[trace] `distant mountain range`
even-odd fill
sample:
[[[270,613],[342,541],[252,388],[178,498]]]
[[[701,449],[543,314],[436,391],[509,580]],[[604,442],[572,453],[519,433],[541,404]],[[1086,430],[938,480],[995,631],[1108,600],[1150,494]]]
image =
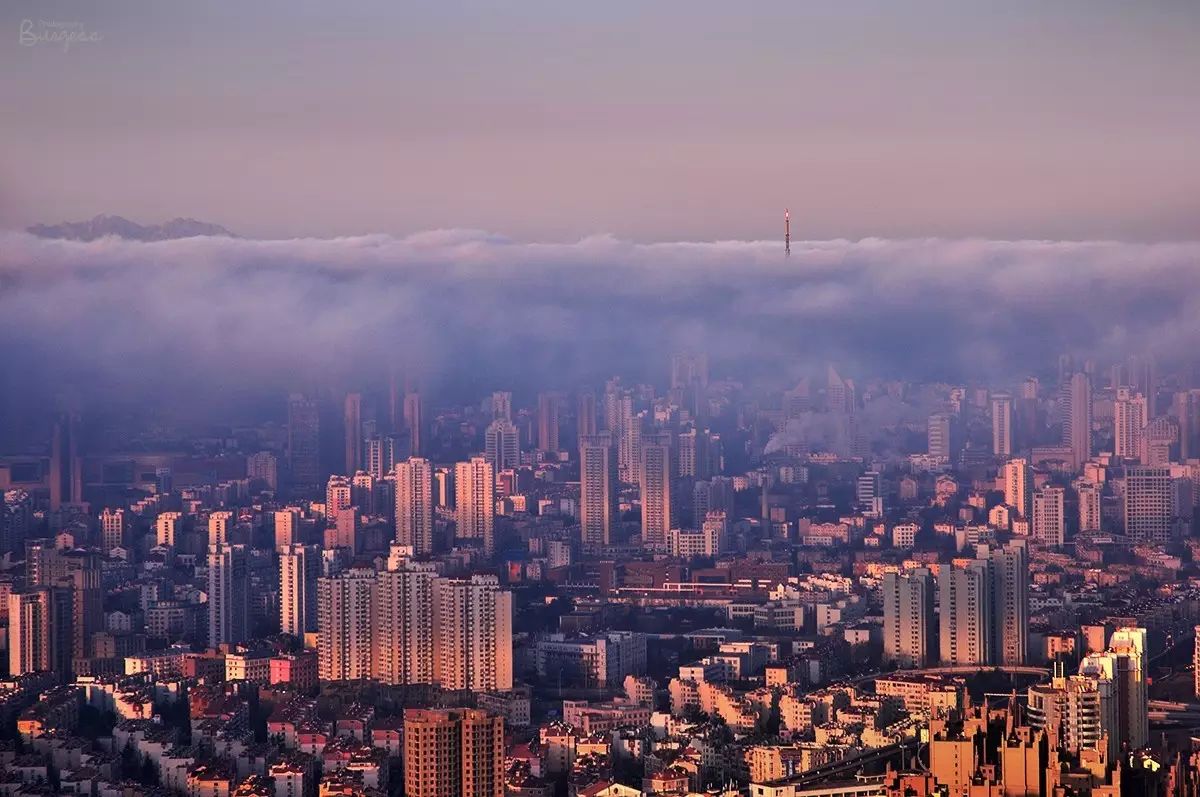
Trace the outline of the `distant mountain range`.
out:
[[[158,241],[200,236],[217,236],[236,237],[232,232],[219,225],[186,218],[177,218],[159,225],[142,225],[119,216],[98,215],[90,220],[78,222],[67,222],[51,225],[34,225],[27,228],[28,233],[45,238],[90,241],[110,235],[126,239],[144,241]]]

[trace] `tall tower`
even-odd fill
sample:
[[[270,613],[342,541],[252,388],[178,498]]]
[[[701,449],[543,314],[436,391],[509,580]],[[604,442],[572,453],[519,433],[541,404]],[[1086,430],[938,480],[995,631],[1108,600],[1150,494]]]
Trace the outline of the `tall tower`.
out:
[[[477,575],[467,580],[442,578],[434,581],[433,604],[434,628],[434,679],[442,689],[469,690],[478,692],[511,690],[513,678],[512,640],[512,593],[501,590],[496,577]]]
[[[52,672],[65,679],[72,672],[72,601],[69,589],[54,587],[32,587],[9,594],[7,609],[9,620],[8,637],[9,673],[12,677],[37,672]]]
[[[991,613],[983,615],[984,625],[991,623],[991,663],[1009,666],[1025,665],[1028,655],[1029,615],[1029,580],[1028,556],[1023,540],[1018,540],[1001,547],[980,547],[977,557],[988,564],[992,591],[991,602]]]
[[[884,660],[898,663],[901,668],[923,668],[932,665],[936,653],[934,649],[934,581],[928,569],[920,568],[905,574],[887,573],[883,580],[884,628]]]
[[[223,643],[239,643],[248,640],[248,611],[247,568],[244,549],[241,545],[220,544],[209,544],[207,557],[208,575],[209,645],[214,648]]]
[[[55,424],[53,434],[50,468],[50,509],[55,512],[65,504],[72,504],[82,502],[82,471],[80,453],[80,417],[78,412],[70,411],[63,414]]]
[[[670,434],[657,434],[645,437],[641,442],[640,485],[642,524],[642,545],[652,550],[665,550],[669,532],[674,527],[671,488],[672,475]]]
[[[596,547],[611,543],[614,524],[618,523],[617,484],[618,477],[616,459],[609,433],[581,437],[580,450],[580,525],[581,541],[585,546]]]
[[[1114,452],[1117,457],[1125,459],[1139,459],[1141,451],[1140,438],[1142,431],[1148,422],[1147,401],[1141,394],[1135,394],[1131,388],[1123,387],[1118,389],[1117,399],[1114,405]]]
[[[412,455],[418,455],[424,453],[425,442],[424,437],[424,423],[422,398],[420,394],[415,392],[409,392],[404,396],[403,413],[405,425],[410,436],[410,444]]]
[[[490,557],[494,554],[494,543],[495,479],[493,467],[485,458],[476,456],[465,462],[456,463],[455,483],[457,518],[457,538],[462,539],[481,539],[485,556]]]
[[[319,411],[317,403],[299,394],[293,394],[289,397],[288,412],[288,469],[293,493],[304,495],[315,494],[319,488],[320,472],[320,434]]]
[[[1013,414],[1012,396],[1007,393],[998,393],[991,398],[992,422],[992,447],[994,456],[1006,458],[1012,456],[1013,444],[1012,424]]]
[[[576,417],[577,437],[581,439],[586,436],[594,435],[598,432],[597,421],[597,406],[595,394],[589,391],[583,391],[578,396],[578,400]]]
[[[785,255],[790,255],[790,210],[785,208]]]
[[[345,464],[345,473],[354,474],[362,465],[362,450],[363,438],[362,415],[362,395],[358,393],[350,393],[345,397],[344,406]]]
[[[320,680],[357,680],[370,678],[372,673],[372,626],[375,573],[372,569],[355,567],[338,575],[318,580],[318,672]]]
[[[321,572],[321,559],[318,547],[295,543],[287,545],[280,551],[279,592],[281,631],[303,640],[305,633],[317,631],[317,582]]]
[[[539,393],[537,418],[538,424],[538,450],[545,454],[555,454],[560,450],[559,441],[559,413],[561,401],[561,396],[557,393]]]
[[[421,556],[433,553],[434,526],[433,467],[427,459],[413,457],[395,466],[396,499],[395,516],[396,542],[412,547],[415,555]]]
[[[1089,374],[1082,372],[1077,372],[1072,375],[1066,386],[1065,396],[1066,402],[1063,429],[1063,442],[1071,448],[1075,467],[1080,467],[1092,457],[1091,436],[1093,417],[1092,392]]]

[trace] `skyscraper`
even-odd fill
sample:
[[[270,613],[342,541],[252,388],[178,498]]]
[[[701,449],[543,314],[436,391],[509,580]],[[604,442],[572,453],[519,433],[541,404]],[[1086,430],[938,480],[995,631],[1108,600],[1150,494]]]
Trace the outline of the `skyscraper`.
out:
[[[677,467],[678,475],[685,478],[706,479],[712,474],[711,447],[711,437],[707,431],[692,427],[678,436],[678,446]]]
[[[1080,672],[1102,676],[1112,680],[1116,687],[1118,741],[1135,749],[1146,746],[1149,740],[1146,680],[1146,629],[1125,627],[1116,630],[1110,638],[1108,649],[1101,653],[1090,654],[1081,661]]]
[[[511,392],[505,391],[495,391],[492,395],[491,403],[493,420],[512,420],[512,396]]]
[[[1013,406],[1011,394],[1006,393],[998,393],[991,398],[992,424],[992,448],[994,456],[1006,458],[1011,457],[1013,450]]]
[[[1117,457],[1132,460],[1138,460],[1141,452],[1140,439],[1143,428],[1147,425],[1148,419],[1147,403],[1145,397],[1139,394],[1135,394],[1131,388],[1123,387],[1118,389],[1117,399],[1114,405],[1114,452]]]
[[[988,562],[992,593],[991,600],[991,614],[984,614],[984,621],[990,623],[992,663],[1008,666],[1019,666],[1027,663],[1029,627],[1029,563],[1024,541],[1016,540],[1001,547],[981,545],[976,556]]]
[[[406,427],[410,437],[411,452],[414,456],[424,453],[425,442],[424,435],[424,423],[422,397],[419,393],[409,392],[404,396],[403,414]]]
[[[579,393],[576,418],[577,436],[580,440],[586,436],[592,436],[598,432],[597,423],[597,408],[595,394],[589,391]]]
[[[455,484],[457,519],[456,538],[481,540],[485,556],[490,557],[494,554],[494,544],[495,479],[493,467],[485,458],[476,456],[465,462],[456,463]]]
[[[938,575],[940,659],[941,665],[980,665],[990,663],[992,654],[991,649],[990,619],[992,608],[992,592],[987,561],[977,560],[942,567]]]
[[[581,541],[586,546],[595,547],[610,544],[614,525],[618,522],[617,465],[610,435],[606,433],[581,438],[580,447],[580,524]]]
[[[1028,461],[1023,458],[1015,458],[1006,463],[1004,471],[1005,503],[1014,509],[1019,517],[1028,519],[1032,509],[1033,475]]]
[[[433,600],[434,634],[434,679],[442,689],[481,691],[510,691],[513,679],[512,638],[512,593],[500,589],[498,580],[493,576],[476,575],[468,579],[437,579],[434,584]]]
[[[501,797],[505,794],[504,729],[503,719],[475,709],[406,709],[404,715],[404,794],[408,797]]]
[[[371,678],[372,672],[373,637],[372,628],[375,573],[371,568],[355,567],[331,577],[318,579],[318,675],[321,680],[355,680]]]
[[[1078,482],[1077,487],[1079,506],[1079,528],[1081,532],[1099,531],[1101,527],[1101,486],[1090,482]]]
[[[294,543],[285,546],[280,552],[279,583],[280,621],[281,631],[303,640],[305,633],[317,631],[317,583],[321,573],[321,562],[319,549],[315,546]]]
[[[246,552],[242,546],[219,543],[209,545],[207,558],[208,578],[209,647],[216,647],[223,643],[238,643],[246,641],[249,635]]]
[[[317,403],[299,394],[293,394],[289,397],[288,412],[288,472],[292,491],[297,494],[308,495],[316,493],[319,488],[320,476],[320,434],[319,411]]]
[[[519,430],[511,420],[504,418],[498,418],[488,425],[485,431],[485,458],[495,471],[514,469],[520,466],[520,445]]]
[[[537,418],[538,428],[538,439],[537,446],[538,450],[545,454],[555,454],[560,450],[559,439],[560,422],[559,417],[562,397],[559,393],[548,392],[539,394]]]
[[[326,488],[325,513],[328,523],[335,522],[339,511],[349,508],[353,505],[353,490],[350,478],[340,475],[334,475],[329,478]]]
[[[671,446],[669,433],[646,436],[640,443],[640,491],[642,522],[642,545],[651,550],[665,550],[668,532],[674,527],[671,483],[672,479]]]
[[[1071,448],[1075,467],[1080,467],[1092,456],[1091,437],[1093,418],[1092,391],[1089,375],[1084,372],[1077,372],[1072,375],[1064,387],[1063,397],[1065,401],[1063,416],[1063,443]]]
[[[54,425],[50,465],[50,511],[57,511],[65,504],[75,504],[82,501],[82,464],[80,454],[80,417],[77,411],[69,411],[62,414]]]
[[[345,473],[354,474],[362,465],[362,445],[363,441],[362,420],[362,396],[358,393],[348,393],[345,398],[344,405]]]
[[[922,668],[932,665],[934,658],[934,581],[928,569],[920,568],[905,574],[888,573],[884,576],[882,588],[884,615],[884,660],[897,663],[902,668]]]
[[[1048,546],[1061,547],[1065,541],[1065,511],[1064,490],[1060,487],[1048,487],[1034,491],[1032,502],[1032,519],[1031,528],[1033,537]]]
[[[434,523],[433,467],[427,459],[413,457],[396,465],[394,470],[396,490],[395,519],[396,541],[412,547],[415,555],[427,555],[433,553]]]
[[[377,572],[373,602],[374,621],[373,678],[388,684],[428,684],[434,682],[434,635],[433,592],[436,573],[434,565],[409,562],[395,569]]]

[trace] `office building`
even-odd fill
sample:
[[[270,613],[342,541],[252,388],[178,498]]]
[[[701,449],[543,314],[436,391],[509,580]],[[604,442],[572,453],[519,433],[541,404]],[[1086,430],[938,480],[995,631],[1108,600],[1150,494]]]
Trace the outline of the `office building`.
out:
[[[362,451],[363,437],[362,412],[362,396],[358,393],[348,393],[344,401],[344,469],[346,473],[353,474],[363,465]]]
[[[887,573],[884,577],[882,587],[884,618],[884,640],[883,655],[885,661],[894,662],[901,668],[921,668],[932,666],[936,654],[935,645],[934,581],[928,569],[921,568],[905,573]]]
[[[520,447],[519,430],[513,422],[506,418],[498,418],[488,425],[485,431],[485,449],[484,458],[493,468],[495,472],[503,470],[514,469],[520,466]]]
[[[434,547],[434,480],[433,467],[427,459],[413,457],[396,465],[394,471],[396,499],[395,504],[395,538],[397,542],[412,547],[414,554],[420,556],[432,554]]]
[[[1063,422],[1062,443],[1071,449],[1074,467],[1079,468],[1092,456],[1091,438],[1093,419],[1092,392],[1090,378],[1086,372],[1076,372],[1064,385],[1062,396],[1064,410],[1062,414]]]
[[[576,432],[578,440],[598,433],[597,422],[597,406],[595,394],[589,391],[578,394],[576,417]]]
[[[858,477],[856,485],[856,502],[860,510],[870,517],[878,518],[882,517],[884,510],[882,482],[880,473],[876,471],[868,471]]]
[[[562,396],[557,393],[550,392],[539,394],[538,399],[537,422],[538,426],[537,445],[538,450],[544,454],[556,454],[560,449],[559,441],[560,433],[560,411]]]
[[[1128,460],[1139,460],[1141,451],[1141,435],[1148,422],[1148,409],[1145,397],[1139,394],[1135,394],[1131,388],[1123,387],[1118,389],[1118,395],[1114,407],[1114,452],[1117,457]]]
[[[1134,466],[1126,470],[1124,498],[1125,534],[1137,542],[1165,543],[1186,533],[1192,509],[1191,482],[1185,478],[1176,478],[1169,467]]]
[[[317,403],[299,394],[292,394],[289,399],[288,410],[288,442],[287,449],[289,485],[294,494],[309,495],[318,492],[320,480],[320,432],[319,411]]]
[[[404,794],[408,797],[505,797],[504,725],[503,718],[476,709],[406,709],[404,713]]]
[[[712,459],[712,437],[706,430],[698,429],[692,427],[678,436],[677,472],[680,477],[701,480],[709,479],[714,470]]]
[[[476,575],[468,579],[437,579],[434,584],[433,600],[434,632],[434,680],[444,689],[477,691],[506,691],[512,689],[513,677],[512,634],[512,594],[500,589],[498,580],[493,576]]]
[[[66,679],[72,671],[73,645],[72,620],[73,614],[71,589],[57,587],[38,586],[11,592],[7,598],[9,675],[14,677],[31,673],[52,672]]]
[[[422,398],[420,394],[415,392],[409,392],[404,396],[403,411],[404,424],[409,436],[411,455],[418,456],[424,452],[425,443],[424,434],[424,423]]]
[[[952,417],[947,413],[936,413],[928,417],[927,430],[927,451],[930,456],[947,462],[951,460],[953,455],[951,435],[952,425]]]
[[[582,544],[593,548],[611,543],[613,530],[618,522],[618,479],[617,464],[611,437],[608,433],[580,438],[580,531]]]
[[[479,541],[487,558],[494,554],[495,479],[493,466],[482,457],[472,457],[469,461],[456,463],[455,486],[457,521],[456,538]]]

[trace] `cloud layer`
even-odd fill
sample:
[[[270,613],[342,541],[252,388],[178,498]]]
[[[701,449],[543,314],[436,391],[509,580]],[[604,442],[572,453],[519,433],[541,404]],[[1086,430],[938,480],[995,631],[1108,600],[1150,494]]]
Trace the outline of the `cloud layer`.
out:
[[[265,393],[309,385],[383,380],[392,367],[416,371],[446,387],[469,389],[568,387],[619,372],[664,383],[668,354],[680,350],[708,350],[715,374],[786,381],[810,365],[835,360],[848,372],[907,377],[1001,380],[1046,367],[1062,352],[1107,359],[1150,351],[1166,361],[1190,360],[1200,333],[1200,244],[954,240],[881,240],[798,242],[787,259],[776,241],[636,244],[601,235],[569,244],[523,243],[471,230],[438,230],[400,238],[385,236],[271,241],[201,238],[145,243],[108,238],[87,243],[39,239],[23,233],[0,234],[0,327],[10,381],[16,367],[28,389],[74,382],[85,391],[198,395],[230,390]]]

